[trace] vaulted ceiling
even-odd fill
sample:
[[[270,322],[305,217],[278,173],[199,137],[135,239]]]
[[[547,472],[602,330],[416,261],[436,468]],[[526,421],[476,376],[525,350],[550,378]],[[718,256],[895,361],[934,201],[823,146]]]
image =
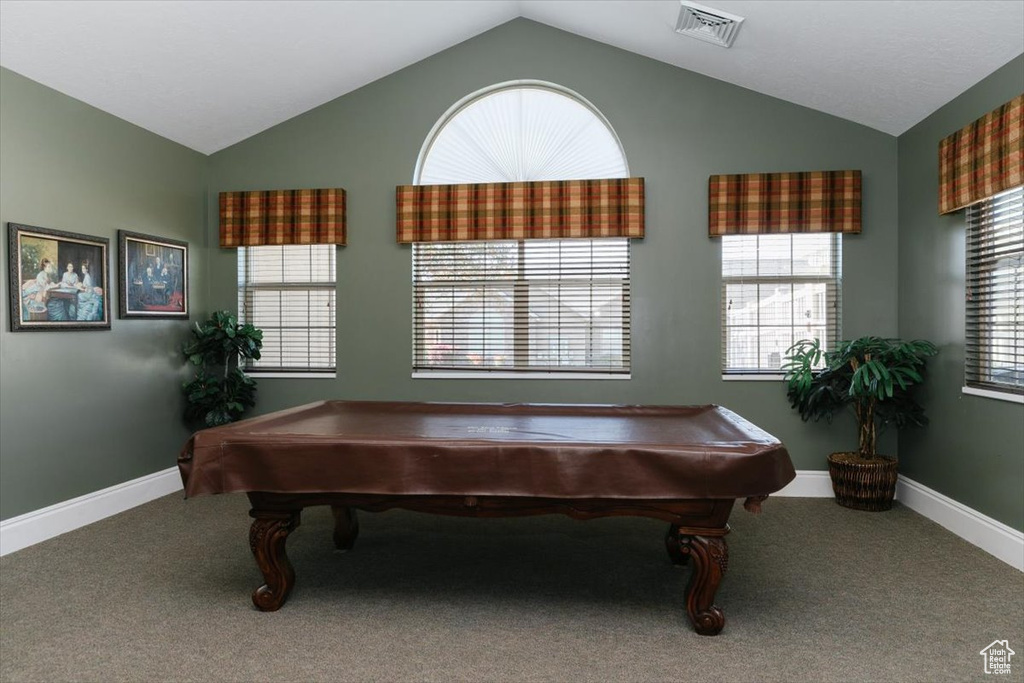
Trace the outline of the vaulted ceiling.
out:
[[[675,0],[611,0],[585,3],[572,0],[266,1],[81,1],[1,0],[0,5],[0,65],[200,152],[212,153],[509,20],[524,17],[674,65],[898,135],[1024,51],[1024,0],[705,0],[713,8],[745,17],[733,48],[726,49],[674,33],[680,4]]]

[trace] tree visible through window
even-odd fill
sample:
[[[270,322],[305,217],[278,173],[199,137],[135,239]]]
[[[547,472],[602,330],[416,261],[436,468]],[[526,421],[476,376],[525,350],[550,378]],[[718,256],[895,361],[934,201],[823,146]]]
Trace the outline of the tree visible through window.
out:
[[[414,371],[629,372],[630,363],[629,321],[630,308],[629,241],[625,238],[419,243],[413,245]],[[440,121],[426,141],[414,180],[418,184],[443,184],[629,177],[625,156],[608,122],[584,99],[557,86],[532,82],[518,82],[492,87],[459,103]]]

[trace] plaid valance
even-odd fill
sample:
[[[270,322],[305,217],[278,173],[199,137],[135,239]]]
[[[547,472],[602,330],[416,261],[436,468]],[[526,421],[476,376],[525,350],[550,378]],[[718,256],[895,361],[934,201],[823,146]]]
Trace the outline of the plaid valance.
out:
[[[397,239],[398,243],[456,241],[618,237],[640,238],[644,236],[644,178],[623,178],[615,179],[522,182],[448,185],[397,186]]]
[[[993,196],[1001,192],[1024,184],[1024,93],[942,140],[939,145],[939,214],[949,213]]]
[[[857,170],[715,175],[709,179],[709,237],[737,234],[808,233],[830,232],[861,233],[861,172]]]
[[[346,241],[346,191],[340,188],[321,189],[224,192],[219,194],[220,222],[220,247],[314,244],[333,244],[344,245]]]

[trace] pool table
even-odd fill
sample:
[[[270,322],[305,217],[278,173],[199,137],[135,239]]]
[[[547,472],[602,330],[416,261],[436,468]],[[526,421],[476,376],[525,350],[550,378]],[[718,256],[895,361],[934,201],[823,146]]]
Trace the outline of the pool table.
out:
[[[647,517],[670,523],[665,541],[671,562],[693,565],[685,600],[687,612],[698,634],[715,635],[724,627],[724,614],[713,600],[728,563],[728,519],[736,499],[745,499],[746,509],[757,512],[762,501],[794,479],[795,473],[786,449],[779,440],[725,408],[713,405],[669,406],[428,403],[355,401],[322,401],[196,432],[178,456],[186,496],[245,491],[251,502],[250,546],[266,582],[251,595],[256,608],[269,612],[282,607],[295,583],[295,572],[285,552],[286,538],[299,523],[302,508],[319,505],[331,506],[335,522],[333,542],[338,549],[351,550],[359,532],[357,510],[374,512],[397,508],[446,515],[493,517],[558,513],[581,519],[623,515]]]

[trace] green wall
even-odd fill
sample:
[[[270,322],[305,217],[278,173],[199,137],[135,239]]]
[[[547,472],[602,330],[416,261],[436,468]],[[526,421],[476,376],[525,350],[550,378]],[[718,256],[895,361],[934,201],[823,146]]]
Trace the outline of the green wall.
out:
[[[1017,58],[934,113],[898,139],[900,204],[899,261],[900,335],[930,339],[940,346],[940,355],[934,360],[925,393],[931,424],[926,430],[907,430],[900,435],[901,471],[908,477],[1015,528],[1024,530],[1024,405],[960,393],[964,375],[965,212],[938,216],[938,141],[1021,93],[1024,88],[1024,57]]]
[[[349,243],[338,255],[338,379],[261,379],[258,409],[263,412],[323,398],[496,401],[649,403],[719,403],[734,409],[786,441],[798,469],[823,469],[827,452],[855,446],[855,426],[805,425],[790,411],[780,382],[722,382],[719,332],[720,242],[707,238],[707,181],[711,173],[861,168],[864,182],[864,234],[844,238],[845,293],[844,330],[848,335],[897,333],[897,233],[896,139],[890,135],[525,20],[515,20],[290,120],[211,157],[208,220],[211,245],[217,240],[216,193],[228,190],[341,186],[348,190]],[[421,145],[434,123],[455,101],[484,86],[521,77],[550,81],[578,91],[604,113],[623,142],[632,175],[647,178],[647,237],[633,243],[633,380],[411,380],[411,248],[395,244],[394,187],[410,182]],[[210,253],[210,308],[236,308],[236,253],[215,248]]]
[[[0,299],[0,519],[14,516],[174,466],[177,449],[187,436],[180,418],[181,362],[175,350],[187,333],[187,322],[116,320],[117,288],[111,289],[112,327],[111,331],[10,333],[8,268],[4,268]],[[206,270],[204,222],[206,157],[10,72],[0,68],[0,220],[3,224],[2,260],[7,263],[7,221],[58,229],[110,238],[109,273],[116,269],[118,228],[186,240],[192,245],[192,308],[200,315],[206,306],[202,274]]]

